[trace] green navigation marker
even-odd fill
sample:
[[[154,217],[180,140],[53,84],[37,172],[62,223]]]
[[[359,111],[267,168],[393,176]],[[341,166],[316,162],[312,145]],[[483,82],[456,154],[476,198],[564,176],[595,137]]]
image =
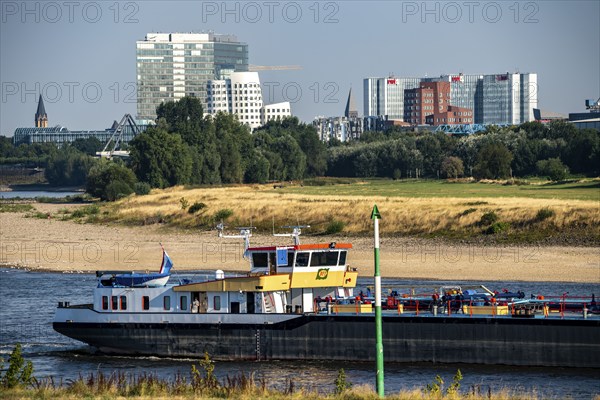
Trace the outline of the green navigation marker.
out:
[[[384,398],[384,362],[382,336],[382,315],[381,300],[382,296],[381,289],[381,281],[379,261],[379,220],[382,219],[376,204],[374,205],[371,216],[371,218],[374,222],[374,269],[375,291],[375,320],[376,342],[376,363],[377,367],[376,384],[377,392],[380,398]]]

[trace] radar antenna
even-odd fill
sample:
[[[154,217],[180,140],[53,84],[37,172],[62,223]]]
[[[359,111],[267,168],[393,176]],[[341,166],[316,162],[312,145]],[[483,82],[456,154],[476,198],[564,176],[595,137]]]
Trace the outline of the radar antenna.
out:
[[[252,226],[242,227],[236,227],[235,229],[239,230],[240,233],[236,235],[224,235],[223,233],[225,226],[222,221],[216,227],[218,234],[218,238],[233,239],[244,239],[244,257],[246,257],[248,250],[250,246],[250,237],[252,237],[252,230],[257,228]]]
[[[292,229],[292,233],[277,234],[273,231],[273,236],[278,237],[292,237],[294,241],[294,245],[299,245],[300,241],[299,236],[300,236],[302,232],[301,230],[305,228],[310,228],[310,225],[290,225],[286,226],[282,226],[281,228],[286,229]]]

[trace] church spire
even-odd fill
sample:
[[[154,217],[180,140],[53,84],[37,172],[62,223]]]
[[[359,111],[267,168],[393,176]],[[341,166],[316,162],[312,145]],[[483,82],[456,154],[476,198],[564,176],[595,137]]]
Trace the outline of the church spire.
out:
[[[350,89],[345,110],[344,115],[347,118],[357,118],[358,116],[358,112],[352,94],[352,90],[350,87]]]
[[[38,104],[37,111],[35,115],[35,127],[40,128],[46,128],[48,125],[48,119],[43,100],[43,99],[40,93]]]

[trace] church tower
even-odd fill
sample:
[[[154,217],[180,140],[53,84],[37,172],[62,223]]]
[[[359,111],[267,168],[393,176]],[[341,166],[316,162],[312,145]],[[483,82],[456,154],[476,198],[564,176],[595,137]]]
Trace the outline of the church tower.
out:
[[[358,116],[358,112],[352,94],[352,89],[350,89],[345,109],[344,116],[347,118],[357,118]]]
[[[38,128],[46,128],[48,125],[48,118],[45,109],[43,100],[41,95],[40,93],[38,104],[37,111],[35,115],[35,127]]]

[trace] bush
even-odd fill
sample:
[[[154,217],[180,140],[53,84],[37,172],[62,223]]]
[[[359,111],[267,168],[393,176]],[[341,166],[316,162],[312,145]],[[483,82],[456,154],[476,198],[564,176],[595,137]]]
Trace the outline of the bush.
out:
[[[463,211],[463,212],[458,215],[460,216],[465,216],[476,211],[478,209],[474,208],[470,208]]]
[[[104,196],[106,200],[111,201],[115,201],[121,198],[126,197],[132,193],[133,193],[133,189],[126,182],[119,180],[111,182],[106,188],[106,191]]]
[[[183,210],[187,209],[189,205],[189,201],[184,197],[181,197],[179,201],[182,210]]]
[[[71,217],[74,218],[82,218],[89,215],[96,215],[99,213],[100,209],[97,205],[92,205],[79,208],[75,210],[71,213]]]
[[[149,194],[151,190],[151,185],[146,182],[136,182],[134,186],[134,191],[136,195],[145,195]]]
[[[460,158],[456,157],[446,157],[442,162],[441,166],[441,170],[442,174],[448,178],[457,178],[463,175],[464,171],[464,166],[463,162]]]
[[[540,222],[551,217],[555,215],[554,211],[546,207],[539,210],[538,211],[535,218],[536,221]]]
[[[188,210],[188,213],[193,214],[205,208],[206,208],[206,204],[201,202],[196,202],[192,204]]]
[[[536,167],[538,172],[541,176],[545,176],[552,181],[561,181],[567,178],[569,174],[569,168],[563,164],[559,158],[552,158],[545,160],[541,160],[536,163]]]
[[[216,212],[214,217],[217,221],[221,220],[225,220],[233,215],[233,210],[229,209],[221,209]]]
[[[135,174],[121,163],[113,161],[103,160],[91,168],[87,177],[86,189],[92,196],[99,197],[103,200],[113,201],[119,198],[133,193],[133,188],[136,182]]]
[[[22,355],[21,344],[17,343],[9,358],[9,365],[7,370],[3,374],[4,367],[2,358],[0,361],[0,385],[4,388],[12,388],[29,385],[34,382],[33,371],[33,366],[30,360],[26,362],[26,364]]]
[[[485,234],[496,234],[507,230],[510,226],[510,224],[506,222],[495,222],[484,231]]]
[[[325,233],[326,234],[336,234],[342,232],[345,227],[345,223],[341,221],[337,220],[333,220],[331,221],[330,221],[326,228]]]
[[[479,222],[480,226],[486,226],[494,223],[498,221],[498,216],[495,212],[491,211],[483,214]]]

